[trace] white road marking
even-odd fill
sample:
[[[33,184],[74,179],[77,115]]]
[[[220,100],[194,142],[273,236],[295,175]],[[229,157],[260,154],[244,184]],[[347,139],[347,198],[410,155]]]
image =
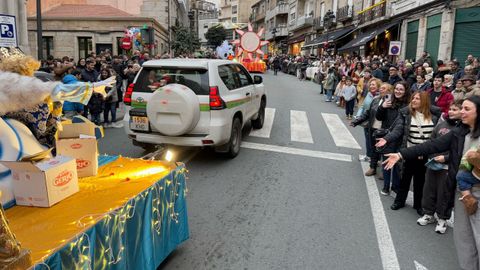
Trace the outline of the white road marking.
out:
[[[290,111],[291,129],[291,140],[294,141],[308,143],[313,143],[313,140],[308,120],[307,115],[305,111],[300,111],[292,110]]]
[[[358,143],[345,125],[337,114],[322,113],[322,116],[332,137],[333,137],[336,146],[357,149],[362,149]]]
[[[396,252],[390,232],[388,224],[378,190],[375,178],[372,176],[368,177],[364,176],[368,194],[374,222],[377,238],[383,269],[387,270],[399,270],[400,268]],[[362,169],[364,173],[368,170],[369,166],[367,162],[361,162]]]
[[[405,204],[411,207],[413,207],[413,192],[409,190]],[[448,220],[447,221],[447,226],[454,228],[454,211],[452,210],[451,218]],[[395,199],[396,195],[397,194],[393,191],[391,191],[389,195],[391,197]],[[363,159],[366,156],[364,155],[359,155],[359,160]],[[436,212],[434,217],[438,219]]]
[[[261,144],[248,142],[242,142],[242,147],[250,149],[266,151],[296,155],[303,156],[318,158],[328,159],[341,161],[352,162],[352,156],[343,154],[333,153],[328,152],[316,151],[302,149],[278,146],[274,145]]]
[[[274,108],[265,108],[265,116],[264,123],[262,129],[252,129],[248,136],[251,136],[265,138],[270,138],[276,109]]]
[[[415,268],[417,270],[428,270],[426,267],[414,260]]]

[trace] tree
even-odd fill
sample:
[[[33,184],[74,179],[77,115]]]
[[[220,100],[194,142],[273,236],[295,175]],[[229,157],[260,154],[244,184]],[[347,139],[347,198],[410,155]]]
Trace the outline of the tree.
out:
[[[175,38],[172,45],[172,49],[174,50],[175,55],[188,54],[193,54],[196,50],[200,49],[200,40],[196,37],[194,33],[187,28],[182,26],[175,26],[171,28],[175,33]]]
[[[223,26],[219,25],[214,27],[209,28],[207,32],[205,33],[205,37],[207,40],[209,45],[211,45],[215,47],[215,48],[221,45],[226,38],[226,31]]]

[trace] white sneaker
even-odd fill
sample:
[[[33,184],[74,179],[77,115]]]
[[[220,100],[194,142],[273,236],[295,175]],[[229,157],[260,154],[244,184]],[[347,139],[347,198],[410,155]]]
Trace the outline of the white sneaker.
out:
[[[424,215],[420,218],[417,220],[417,224],[421,226],[426,226],[424,225],[430,224],[435,222],[435,220],[434,216],[430,215],[426,215],[426,214]]]
[[[105,128],[109,128],[113,126],[109,123],[104,123],[103,126]]]
[[[435,228],[435,232],[436,232],[440,234],[444,234],[446,232],[447,228],[447,224],[446,220],[442,219],[439,218],[437,222],[437,224]]]
[[[111,126],[111,127],[116,128],[121,128],[125,126],[121,123],[115,122],[116,123],[112,123]]]

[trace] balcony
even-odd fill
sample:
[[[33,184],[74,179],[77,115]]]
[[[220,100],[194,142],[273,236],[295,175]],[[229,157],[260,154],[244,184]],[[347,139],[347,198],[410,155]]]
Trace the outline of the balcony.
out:
[[[275,37],[281,37],[288,36],[288,29],[286,25],[284,24],[280,25],[277,25],[274,29],[276,29],[276,33],[274,35],[272,32],[273,29],[269,29],[270,30],[266,31],[265,36],[266,40],[271,40]]]
[[[252,22],[256,22],[264,20],[266,16],[265,12],[255,12],[251,14],[251,18],[250,18]]]
[[[348,5],[338,9],[337,12],[336,17],[338,22],[343,22],[348,21],[353,19],[353,5]]]
[[[324,28],[324,21],[322,17],[315,17],[313,21],[313,25],[315,30],[323,30]]]
[[[267,10],[266,15],[266,20],[268,20],[278,15],[284,14],[288,14],[289,8],[288,4],[286,3],[281,3],[283,4],[276,5],[275,8],[271,9],[272,10]]]
[[[398,15],[409,11],[416,8],[427,4],[436,1],[434,0],[395,0],[397,1],[392,1],[391,6],[392,16]]]
[[[360,12],[359,16],[358,14],[359,25],[361,25],[365,23],[370,22],[376,19],[386,16],[386,1],[383,1],[370,7]]]
[[[291,25],[291,30],[293,31],[295,30],[304,28],[309,27],[313,25],[313,16],[309,15],[306,15],[299,17],[293,25]]]

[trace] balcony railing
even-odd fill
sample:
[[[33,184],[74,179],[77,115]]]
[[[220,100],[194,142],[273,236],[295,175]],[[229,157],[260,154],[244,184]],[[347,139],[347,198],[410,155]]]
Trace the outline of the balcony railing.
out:
[[[315,30],[323,30],[324,28],[324,21],[322,17],[315,17],[313,21],[313,25]]]
[[[353,7],[352,5],[348,5],[338,9],[336,15],[337,21],[342,22],[347,21],[353,19]]]
[[[297,18],[296,22],[292,25],[291,26],[291,30],[293,30],[308,27],[313,25],[313,16],[305,15],[306,16],[302,16],[298,18]]]
[[[383,1],[368,8],[361,12],[358,16],[359,24],[363,24],[367,22],[371,21],[375,19],[380,18],[386,15],[386,1]]]
[[[288,4],[283,3],[278,5],[274,8],[270,10],[267,10],[266,15],[266,19],[268,20],[278,15],[283,14],[288,14],[289,10],[289,8]]]
[[[404,13],[409,11],[413,9],[435,1],[436,0],[399,0],[395,1],[392,1],[391,10],[392,12],[392,16]]]
[[[284,25],[278,25],[275,27],[274,27],[276,30],[275,34],[272,33],[273,28],[272,28],[267,31],[266,30],[265,36],[266,40],[270,40],[274,38],[275,37],[281,37],[288,36],[288,30],[287,25],[283,24]]]

